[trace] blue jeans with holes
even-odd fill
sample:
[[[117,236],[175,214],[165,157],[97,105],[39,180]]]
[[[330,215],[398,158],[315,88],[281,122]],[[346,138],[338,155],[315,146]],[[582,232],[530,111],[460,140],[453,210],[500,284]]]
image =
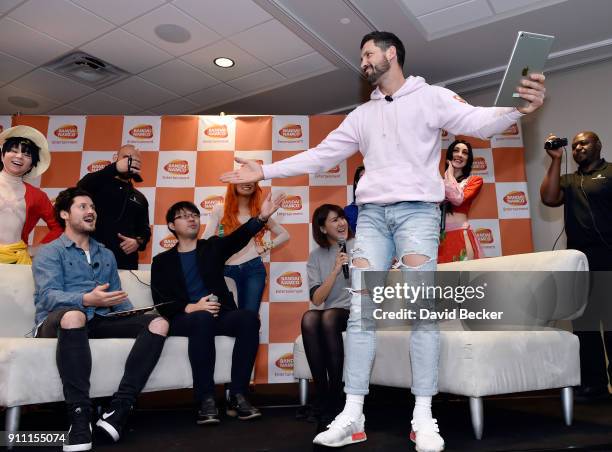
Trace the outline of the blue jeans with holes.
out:
[[[266,270],[260,256],[251,260],[238,265],[226,265],[224,275],[233,279],[236,283],[238,300],[237,301],[239,309],[243,309],[251,311],[258,314],[265,286],[266,278]]]
[[[352,256],[352,295],[350,315],[347,326],[345,368],[345,392],[349,394],[364,395],[369,392],[369,380],[376,349],[376,333],[374,329],[363,326],[373,324],[372,313],[375,304],[367,293],[362,294],[362,272],[366,270],[379,271],[388,270],[395,255],[401,261],[403,256],[414,255],[423,255],[427,257],[426,262],[413,268],[404,264],[399,267],[403,271],[432,271],[436,269],[439,232],[440,211],[437,203],[411,201],[385,205],[367,204],[360,206],[355,243]],[[410,344],[410,355],[412,371],[412,394],[420,396],[431,396],[437,394],[438,368],[440,349],[439,329],[437,323],[430,321],[414,321]],[[356,267],[353,261],[359,257],[368,261],[367,269]],[[362,313],[362,302],[365,309]]]

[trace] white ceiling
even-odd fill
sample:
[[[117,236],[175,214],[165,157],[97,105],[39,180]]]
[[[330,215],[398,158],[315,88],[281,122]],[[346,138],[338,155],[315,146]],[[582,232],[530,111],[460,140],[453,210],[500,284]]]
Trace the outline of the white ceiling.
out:
[[[364,34],[374,29],[395,31],[407,47],[405,72],[422,75],[433,83],[442,83],[460,92],[498,83],[518,30],[557,35],[549,65],[551,69],[612,57],[612,2],[597,0],[227,0],[0,0],[0,114],[24,113],[77,114],[176,114],[225,111],[229,113],[304,114],[340,110],[366,99],[369,89],[359,75],[359,41]],[[97,90],[41,68],[47,63],[78,49],[128,72],[127,77]],[[157,26],[175,24],[187,31],[187,41],[174,43],[162,40],[154,33]],[[236,66],[230,69],[217,68],[212,61],[221,55],[236,59]]]

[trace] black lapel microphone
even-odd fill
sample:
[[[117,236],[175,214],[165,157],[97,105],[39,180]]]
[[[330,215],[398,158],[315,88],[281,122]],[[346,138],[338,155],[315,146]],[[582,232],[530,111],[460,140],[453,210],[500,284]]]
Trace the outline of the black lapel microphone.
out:
[[[392,102],[393,100],[392,96],[388,95],[387,95],[383,98],[388,102]]]
[[[340,252],[345,253],[347,252],[346,247],[346,242],[344,239],[340,238],[337,241],[340,251]],[[345,279],[349,280],[349,267],[348,263],[346,263],[342,265],[342,269],[343,273]]]

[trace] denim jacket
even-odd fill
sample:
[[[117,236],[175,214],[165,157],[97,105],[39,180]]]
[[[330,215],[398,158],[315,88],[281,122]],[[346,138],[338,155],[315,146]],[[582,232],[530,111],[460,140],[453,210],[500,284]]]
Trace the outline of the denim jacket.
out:
[[[83,311],[89,320],[93,319],[94,314],[103,315],[111,311],[120,311],[133,309],[131,302],[127,300],[109,309],[104,307],[83,307],[83,295],[89,292],[99,285],[109,283],[108,291],[122,290],[114,254],[102,244],[91,238],[89,239],[90,265],[87,261],[86,253],[63,233],[59,238],[52,242],[42,246],[33,260],[32,269],[35,285],[34,301],[36,309],[36,324],[40,325],[50,312],[64,308],[73,308]]]

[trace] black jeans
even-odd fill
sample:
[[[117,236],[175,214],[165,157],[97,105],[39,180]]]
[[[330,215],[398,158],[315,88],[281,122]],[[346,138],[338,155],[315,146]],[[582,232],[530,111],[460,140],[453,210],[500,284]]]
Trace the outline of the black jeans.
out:
[[[62,381],[65,400],[69,407],[76,406],[92,406],[89,397],[91,366],[91,352],[88,339],[109,338],[136,338],[125,365],[124,374],[118,389],[112,397],[126,404],[132,404],[146,383],[158,360],[163,348],[165,337],[150,332],[147,327],[158,315],[143,314],[126,317],[107,318],[95,315],[83,328],[65,329],[61,328],[61,319],[66,313],[76,309],[66,308],[50,312],[36,334],[40,338],[58,338],[56,353],[57,366]]]
[[[246,394],[259,343],[259,320],[257,315],[250,311],[242,310],[222,311],[217,318],[206,311],[198,311],[190,313],[179,313],[170,320],[170,327],[169,336],[185,336],[189,338],[188,353],[193,375],[193,382],[196,401],[200,402],[209,396],[214,394],[214,371],[216,355],[215,344],[215,336],[221,335],[235,337],[235,342],[232,355],[231,378],[230,390],[231,394]]]
[[[574,321],[575,333],[580,341],[581,381],[581,386],[592,387],[607,387],[609,378],[612,378],[612,358],[606,369],[604,343],[611,359],[612,343],[612,310],[609,287],[612,276],[612,251],[602,244],[600,247],[579,248],[587,257],[591,273],[589,301],[582,317]],[[599,322],[603,321],[604,328],[603,337],[599,331],[600,327]]]

